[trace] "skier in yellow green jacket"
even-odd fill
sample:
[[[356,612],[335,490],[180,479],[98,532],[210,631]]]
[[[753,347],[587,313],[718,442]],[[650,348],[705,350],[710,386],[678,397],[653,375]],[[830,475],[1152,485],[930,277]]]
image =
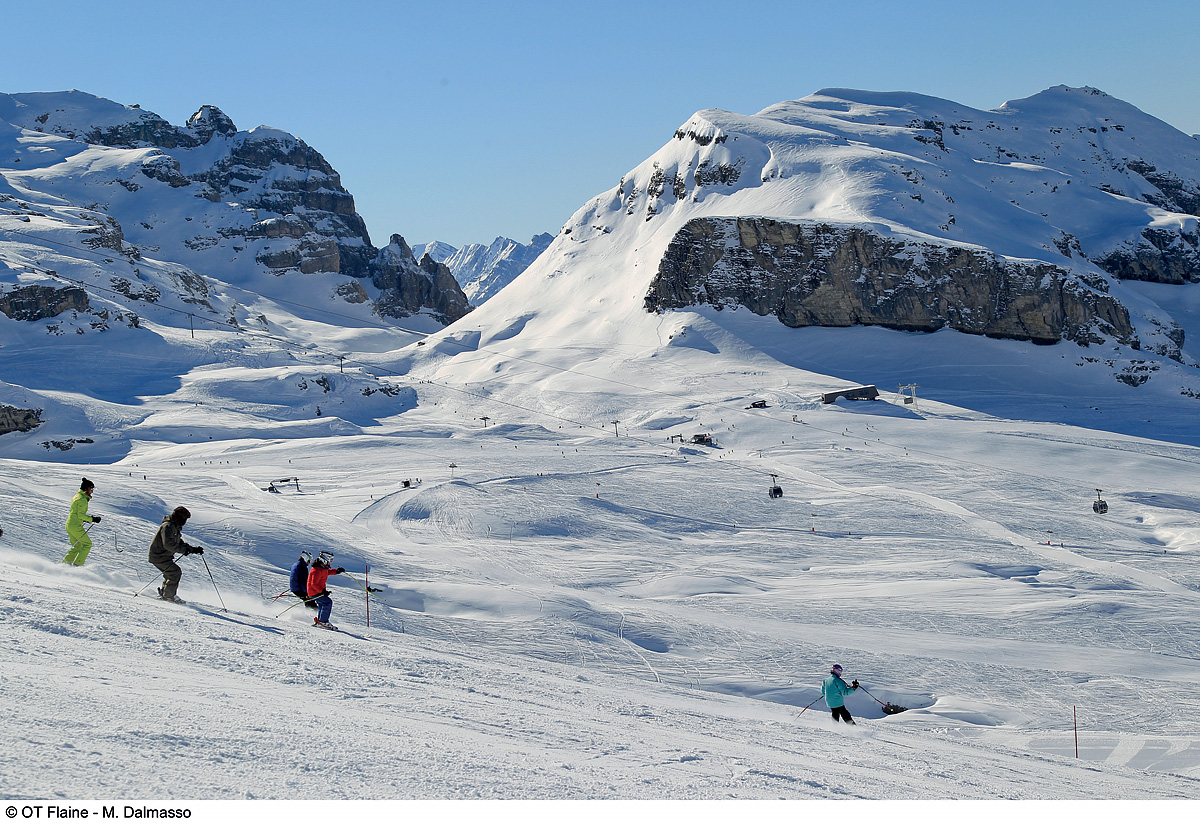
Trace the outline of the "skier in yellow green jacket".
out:
[[[79,566],[84,565],[93,543],[83,525],[87,523],[98,523],[102,518],[98,515],[88,515],[88,508],[95,485],[85,477],[82,481],[80,489],[71,502],[70,511],[65,526],[68,537],[72,546],[63,559],[64,563]]]

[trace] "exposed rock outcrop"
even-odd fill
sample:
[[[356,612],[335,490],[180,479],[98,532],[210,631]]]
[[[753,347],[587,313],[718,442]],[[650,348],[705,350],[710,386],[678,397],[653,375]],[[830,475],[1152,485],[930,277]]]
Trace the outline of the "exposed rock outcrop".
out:
[[[389,245],[379,252],[372,264],[373,274],[372,283],[381,291],[376,306],[381,315],[402,318],[427,310],[442,324],[448,324],[466,315],[472,308],[466,296],[447,266],[425,255],[419,263],[414,259],[411,249],[400,235],[393,234]]]
[[[1200,233],[1183,230],[1146,228],[1137,242],[1124,245],[1102,256],[1093,256],[1089,259],[1102,269],[1119,278],[1173,284],[1182,284],[1190,282],[1200,282]]]
[[[1126,308],[1108,294],[1103,280],[1085,285],[1076,273],[1048,264],[1011,261],[980,250],[885,237],[865,228],[793,223],[763,218],[699,218],[685,224],[670,243],[644,302],[649,311],[700,305],[744,307],[761,316],[773,315],[790,327],[876,325],[902,330],[933,331],[946,327],[968,333],[1051,344],[1063,339],[1086,345],[1111,337],[1135,348],[1141,347]],[[1178,350],[1167,354],[1178,359]]]
[[[0,293],[0,311],[11,319],[21,321],[34,321],[54,317],[66,311],[73,310],[85,313],[89,308],[89,300],[87,294],[83,289],[75,287],[56,288],[35,284],[21,286],[7,292]]]
[[[328,272],[366,278],[371,275],[370,264],[375,254],[364,220],[356,212],[353,196],[343,188],[340,177],[321,154],[302,141],[275,130],[254,131],[241,140],[230,141],[227,153],[206,169],[191,176],[190,181],[204,183],[208,199],[235,201],[248,208],[281,216],[293,225],[303,222],[306,228],[302,233],[289,232],[277,237],[294,238],[297,242],[259,257],[259,262],[277,271]],[[213,107],[205,107],[216,111],[204,122],[198,122],[199,112],[191,121],[203,127],[199,133],[226,134],[233,125]],[[248,236],[259,228],[257,223]]]
[[[22,409],[6,405],[0,404],[0,436],[12,432],[28,432],[43,423],[41,416],[42,410],[38,409],[34,410]]]

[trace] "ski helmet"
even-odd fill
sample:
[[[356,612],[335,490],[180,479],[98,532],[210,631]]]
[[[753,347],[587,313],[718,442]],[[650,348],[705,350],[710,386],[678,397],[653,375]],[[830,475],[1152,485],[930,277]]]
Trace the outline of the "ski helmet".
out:
[[[843,668],[838,664],[834,664],[831,668],[831,673],[837,676],[841,676],[843,672]]]
[[[325,567],[331,567],[334,555],[331,551],[321,551],[318,557],[318,561]]]
[[[306,565],[311,563],[312,559],[312,554],[308,551],[305,550],[300,552],[299,557]]]
[[[183,506],[179,506],[172,511],[171,515],[171,519],[175,524],[182,525],[190,518],[191,514],[189,510]]]

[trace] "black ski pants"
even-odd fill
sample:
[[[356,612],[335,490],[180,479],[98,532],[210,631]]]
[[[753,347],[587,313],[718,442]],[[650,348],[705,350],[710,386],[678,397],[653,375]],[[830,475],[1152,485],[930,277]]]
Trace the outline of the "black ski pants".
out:
[[[854,724],[854,722],[851,716],[845,706],[840,706],[831,709],[832,713],[832,717],[834,721],[842,721],[847,723]]]

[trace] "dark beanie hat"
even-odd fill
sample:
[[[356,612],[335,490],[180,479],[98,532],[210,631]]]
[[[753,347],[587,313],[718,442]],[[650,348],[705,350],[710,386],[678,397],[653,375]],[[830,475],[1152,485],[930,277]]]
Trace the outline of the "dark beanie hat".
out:
[[[80,486],[80,490],[89,490],[94,489],[95,485],[91,481],[84,477]]]
[[[189,519],[191,515],[189,510],[183,506],[179,506],[172,511],[171,520],[177,524],[181,524],[181,525]]]

